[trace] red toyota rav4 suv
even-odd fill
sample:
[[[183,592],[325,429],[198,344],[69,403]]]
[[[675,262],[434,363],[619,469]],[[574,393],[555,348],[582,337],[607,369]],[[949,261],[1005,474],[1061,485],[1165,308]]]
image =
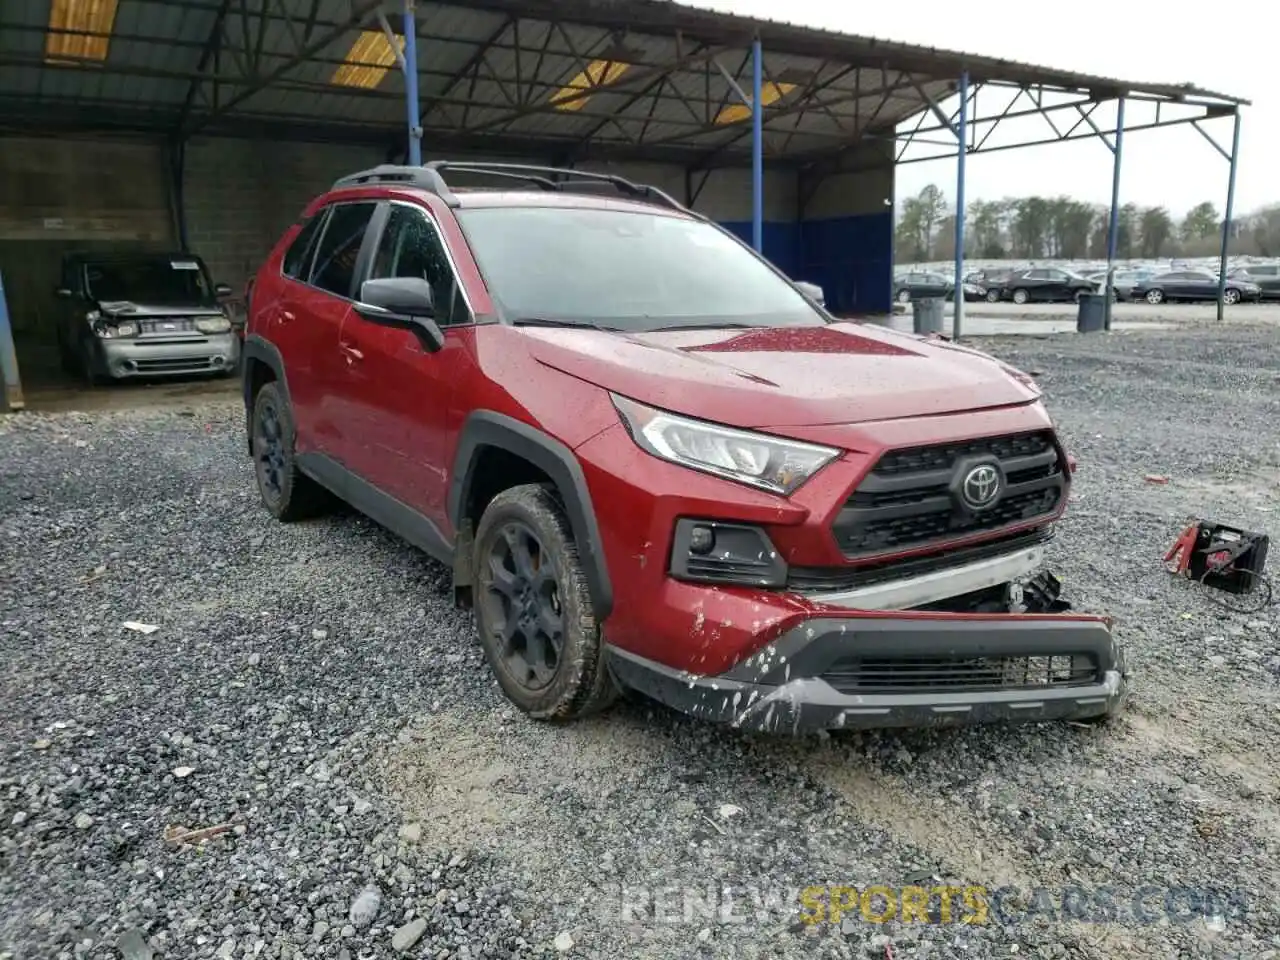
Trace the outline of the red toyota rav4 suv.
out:
[[[1064,612],[1054,577],[1040,572],[1045,545],[1067,502],[1071,468],[1031,380],[1008,366],[961,346],[832,318],[775,268],[727,232],[654,189],[611,176],[527,166],[438,162],[419,167],[381,167],[345,178],[309,205],[257,274],[250,305],[243,375],[249,442],[262,499],[281,521],[313,515],[334,494],[451,567],[457,598],[474,609],[480,641],[505,695],[532,717],[567,718],[601,708],[626,686],[700,717],[765,731],[1108,716],[1120,708],[1127,689],[1123,658],[1105,618]],[[451,188],[454,175],[505,178],[501,190]]]

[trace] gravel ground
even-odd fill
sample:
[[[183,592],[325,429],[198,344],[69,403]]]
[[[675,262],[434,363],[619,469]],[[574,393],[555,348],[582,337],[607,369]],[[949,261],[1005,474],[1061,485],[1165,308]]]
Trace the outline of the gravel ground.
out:
[[[0,421],[0,653],[5,663],[0,735],[0,958],[48,957],[401,957],[1272,957],[1280,946],[1276,737],[1280,734],[1276,611],[1231,613],[1162,571],[1158,558],[1187,520],[1202,515],[1272,532],[1280,480],[1280,364],[1269,329],[984,340],[983,345],[1039,376],[1080,467],[1075,503],[1054,551],[1054,563],[1078,607],[1114,613],[1138,675],[1132,710],[1111,728],[1047,725],[787,740],[742,736],[635,702],[569,728],[529,723],[507,706],[489,677],[466,616],[449,607],[444,570],[356,515],[281,527],[257,505],[234,399],[195,397],[183,408],[19,416]],[[912,922],[802,925],[794,915],[796,887],[914,883],[1015,888],[980,924]],[[1112,922],[1080,922],[1061,910],[1066,885],[1087,897],[1086,919],[1104,919],[1098,888],[1111,888],[1119,910]],[[169,830],[222,827],[204,842],[165,841]],[[1195,899],[1206,888],[1241,893],[1218,904]],[[1129,908],[1144,886],[1148,923]],[[1163,891],[1188,912],[1168,917]],[[148,634],[123,627],[126,620],[159,627]]]

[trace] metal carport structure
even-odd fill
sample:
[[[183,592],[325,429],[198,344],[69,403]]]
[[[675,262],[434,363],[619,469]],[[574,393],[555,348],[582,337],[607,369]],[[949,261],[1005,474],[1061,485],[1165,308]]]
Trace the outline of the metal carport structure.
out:
[[[165,146],[177,234],[185,243],[184,154],[194,137],[252,137],[278,142],[361,144],[382,151],[385,159],[417,159],[420,142],[434,156],[477,153],[538,159],[562,165],[637,162],[660,163],[682,171],[684,201],[696,206],[709,175],[724,169],[750,168],[750,221],[731,224],[771,256],[787,244],[792,265],[832,289],[832,306],[847,313],[888,311],[892,272],[893,212],[861,212],[862,223],[833,229],[831,211],[810,206],[816,195],[855,194],[868,171],[887,172],[890,199],[894,162],[957,157],[957,274],[963,275],[964,158],[1021,144],[989,143],[999,125],[1037,113],[1047,120],[1045,143],[1099,137],[1116,155],[1109,249],[1113,259],[1124,132],[1189,123],[1234,119],[1230,172],[1222,251],[1225,268],[1242,100],[1187,85],[1143,84],[707,11],[662,0],[479,0],[452,3],[405,0],[27,0],[0,11],[0,135],[124,135],[154,138]],[[796,179],[796,202],[787,238],[772,243],[764,209],[764,174],[777,169]],[[1124,104],[1154,104],[1155,119],[1125,126]],[[1110,102],[1120,105],[1116,125],[1100,126],[1094,112]],[[908,159],[903,151],[921,143],[936,143],[944,152]],[[857,258],[840,254],[841,245],[862,246]],[[980,112],[994,97],[997,110]]]

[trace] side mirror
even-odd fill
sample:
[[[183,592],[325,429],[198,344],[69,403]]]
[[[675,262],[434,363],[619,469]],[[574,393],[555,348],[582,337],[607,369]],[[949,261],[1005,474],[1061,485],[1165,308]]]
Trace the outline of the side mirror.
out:
[[[426,280],[419,278],[384,278],[364,281],[361,286],[360,299],[354,308],[359,315],[370,322],[412,331],[427,352],[437,352],[444,346],[444,335],[435,320],[435,308],[432,288]]]
[[[214,285],[214,293],[215,297],[220,298],[230,297],[233,292],[232,288],[229,284],[223,283],[218,283]]]
[[[57,297],[61,299],[71,299],[74,295],[72,289],[61,287],[55,291]]]
[[[824,292],[821,286],[807,282],[801,281],[796,281],[795,286],[808,298],[821,307],[825,307],[825,297]]]

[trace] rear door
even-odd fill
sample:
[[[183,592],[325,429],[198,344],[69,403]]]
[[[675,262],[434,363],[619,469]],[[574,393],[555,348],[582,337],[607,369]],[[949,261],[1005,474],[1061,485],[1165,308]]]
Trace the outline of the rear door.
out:
[[[1190,298],[1201,299],[1216,299],[1219,285],[1218,278],[1208,273],[1196,271],[1190,271],[1181,275],[1187,279],[1184,286],[1184,295]]]
[[[1049,270],[1038,268],[1026,272],[1018,285],[1027,290],[1029,298],[1033,300],[1045,300],[1049,294]]]
[[[343,319],[351,307],[354,285],[367,229],[376,207],[376,201],[337,202],[328,208],[313,251],[306,259],[307,272],[293,282],[285,285],[286,291],[279,301],[271,338],[281,349],[289,379],[290,399],[297,427],[299,452],[314,450],[344,460],[342,423],[334,416],[334,391],[340,379],[338,335]]]

